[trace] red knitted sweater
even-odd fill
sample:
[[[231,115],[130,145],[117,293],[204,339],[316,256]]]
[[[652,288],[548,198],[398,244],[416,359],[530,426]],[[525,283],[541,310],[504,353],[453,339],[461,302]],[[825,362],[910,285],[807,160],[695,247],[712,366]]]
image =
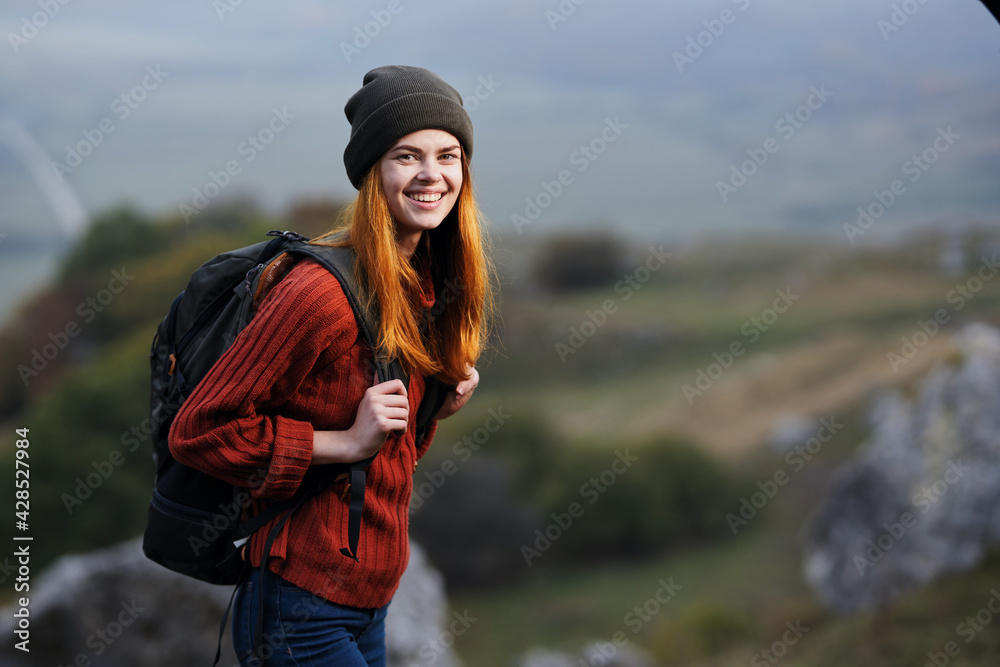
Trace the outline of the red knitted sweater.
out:
[[[169,446],[176,460],[236,485],[251,486],[257,510],[270,499],[279,500],[292,496],[311,463],[314,430],[346,430],[352,425],[363,394],[373,383],[371,356],[361,340],[353,312],[338,281],[318,264],[305,260],[294,267],[266,298],[255,317],[185,402],[170,431]],[[348,502],[342,499],[343,488],[339,484],[311,499],[291,517],[272,546],[269,569],[298,586],[334,602],[360,608],[377,608],[390,602],[409,559],[408,512],[414,466],[430,444],[437,423],[433,421],[419,449],[415,443],[415,414],[424,391],[424,378],[412,376],[407,391],[411,415],[406,433],[391,435],[369,468],[357,563],[338,551],[347,543]],[[259,565],[269,525],[256,532],[249,551],[253,565]],[[433,303],[433,288],[428,279],[425,289],[428,303]]]

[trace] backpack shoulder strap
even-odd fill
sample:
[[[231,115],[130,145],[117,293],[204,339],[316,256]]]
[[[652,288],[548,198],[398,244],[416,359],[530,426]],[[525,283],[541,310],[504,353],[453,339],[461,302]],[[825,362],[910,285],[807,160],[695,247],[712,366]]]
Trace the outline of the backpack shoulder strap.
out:
[[[387,364],[375,353],[377,343],[376,334],[378,330],[378,305],[376,301],[367,299],[362,286],[358,283],[354,269],[356,257],[352,247],[324,246],[301,244],[289,250],[290,254],[300,257],[309,257],[323,266],[335,276],[341,284],[358,322],[359,329],[366,343],[372,351],[377,370],[382,381],[400,377],[408,386],[408,376],[398,360],[393,360]],[[416,415],[417,439],[418,445],[426,434],[428,425],[443,404],[451,387],[445,384],[435,377],[426,378],[424,394]],[[370,304],[370,310],[365,307],[366,303]]]
[[[377,354],[378,309],[375,301],[367,299],[363,288],[357,280],[354,271],[356,256],[352,248],[348,247],[310,245],[303,243],[289,249],[289,254],[309,258],[323,266],[339,281],[357,320],[359,332],[371,351],[379,378],[383,382],[398,378],[408,385],[408,376],[396,359],[388,363]]]

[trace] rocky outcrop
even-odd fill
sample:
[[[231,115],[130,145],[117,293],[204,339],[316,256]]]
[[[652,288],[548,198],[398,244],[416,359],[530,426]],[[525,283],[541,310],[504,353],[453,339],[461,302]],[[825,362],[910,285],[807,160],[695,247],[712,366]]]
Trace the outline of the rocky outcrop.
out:
[[[1000,543],[1000,401],[1000,331],[977,323],[954,335],[955,358],[936,368],[923,379],[915,397],[908,400],[898,393],[883,396],[873,408],[873,433],[856,458],[834,473],[829,494],[815,514],[807,533],[806,577],[828,605],[844,613],[878,606],[945,573],[965,570],[979,563],[987,549]]]
[[[63,557],[37,579],[30,590],[30,654],[14,649],[12,639],[0,645],[0,664],[10,667],[51,667],[58,665],[89,667],[175,667],[179,665],[209,665],[215,654],[220,623],[233,588],[213,586],[166,570],[143,557],[140,540],[133,540],[114,547],[84,555]],[[447,611],[442,579],[428,564],[421,550],[412,544],[411,559],[387,618],[389,666],[454,667],[459,664],[453,653],[440,642]],[[14,638],[13,609],[0,610],[0,636]],[[237,665],[227,628],[220,665],[230,667]]]
[[[453,621],[448,612],[444,580],[441,574],[432,568],[423,550],[411,541],[411,553],[408,568],[402,579],[399,590],[389,608],[386,623],[388,662],[389,667],[461,667],[461,663],[450,648],[454,639],[450,634]]]

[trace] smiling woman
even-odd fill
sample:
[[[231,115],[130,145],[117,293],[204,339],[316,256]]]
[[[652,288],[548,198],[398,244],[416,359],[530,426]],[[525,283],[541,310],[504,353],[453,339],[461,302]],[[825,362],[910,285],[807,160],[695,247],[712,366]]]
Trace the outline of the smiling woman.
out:
[[[426,129],[406,135],[389,150],[380,161],[381,178],[390,213],[395,221],[401,250],[411,257],[423,232],[436,229],[454,206],[463,182],[461,148],[454,136],[442,130]]]
[[[351,516],[346,481],[337,479],[287,519],[270,548],[264,539],[277,519],[253,535],[244,557],[255,567],[242,584],[234,608],[233,639],[241,664],[293,665],[308,664],[371,666],[386,664],[384,616],[408,562],[408,521],[413,471],[432,441],[437,421],[418,434],[416,413],[429,403],[434,420],[449,417],[465,405],[479,382],[475,364],[485,344],[488,316],[492,308],[492,271],[485,251],[469,171],[473,129],[457,92],[433,73],[417,67],[390,66],[373,69],[344,108],[353,130],[344,157],[349,177],[359,192],[338,226],[312,243],[347,247],[354,251],[354,270],[369,313],[378,316],[373,350],[364,343],[346,295],[335,276],[307,259],[293,265],[264,298],[253,320],[199,385],[176,418],[170,438],[171,451],[180,462],[238,485],[250,487],[257,511],[292,495],[318,466],[369,460],[357,559],[345,557],[341,549]],[[398,359],[409,380],[373,381],[374,358]],[[436,297],[448,286],[461,286],[449,299]]]

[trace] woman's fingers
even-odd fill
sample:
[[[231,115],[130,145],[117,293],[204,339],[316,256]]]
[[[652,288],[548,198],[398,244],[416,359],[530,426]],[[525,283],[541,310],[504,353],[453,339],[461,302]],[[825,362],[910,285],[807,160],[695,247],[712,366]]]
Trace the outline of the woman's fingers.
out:
[[[374,385],[366,391],[365,400],[367,407],[375,421],[378,431],[385,436],[392,432],[406,430],[409,413],[409,406],[405,386],[399,379]]]
[[[468,378],[458,383],[454,392],[459,397],[468,396],[475,390],[479,382],[479,374],[477,369],[473,368],[472,367]]]
[[[380,410],[376,413],[383,431],[386,433],[396,431],[401,431],[406,429],[409,411],[407,406],[382,406]]]
[[[368,392],[373,392],[377,394],[387,395],[392,394],[398,394],[404,397],[407,395],[406,387],[402,381],[398,379],[391,380],[386,382],[379,383],[376,375],[374,385],[368,389]]]
[[[466,404],[479,383],[479,373],[474,367],[470,367],[468,377],[457,384],[455,388],[447,396],[441,408],[435,416],[435,419],[443,419],[449,417],[454,414]]]

